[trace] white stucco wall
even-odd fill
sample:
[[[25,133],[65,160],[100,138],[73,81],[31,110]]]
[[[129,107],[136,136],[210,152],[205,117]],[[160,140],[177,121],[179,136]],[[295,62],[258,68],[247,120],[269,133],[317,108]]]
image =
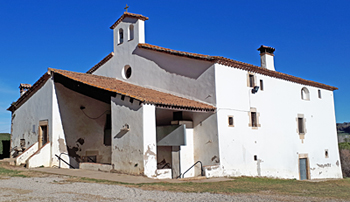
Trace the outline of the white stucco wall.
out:
[[[194,160],[194,156],[193,137],[193,128],[186,128],[186,145],[182,146],[180,146],[180,163],[181,173],[183,174],[195,163]],[[193,168],[187,172],[184,177],[188,178],[189,177],[194,177],[195,173],[195,169]]]
[[[156,117],[155,106],[153,105],[144,105],[142,106],[143,112],[143,156],[144,170],[144,174],[148,177],[157,178],[158,174],[159,175],[156,171],[157,171],[157,154],[156,133]]]
[[[264,85],[264,91],[259,90],[256,94],[251,94],[251,88],[247,86],[247,72],[233,68],[220,65],[215,66],[217,101],[217,117],[221,163],[221,175],[239,176],[243,175],[252,176],[262,176],[299,179],[299,167],[298,162],[299,154],[307,154],[309,158],[311,179],[324,178],[338,178],[342,177],[338,152],[333,97],[333,92],[321,88],[322,98],[318,98],[318,88],[307,86],[256,74],[256,86],[262,78]],[[261,126],[256,129],[248,126],[250,106],[256,108]],[[297,131],[297,120],[298,114],[303,114],[306,121],[306,133],[303,143]],[[301,87],[307,87],[310,93],[310,101],[301,100]],[[228,127],[228,116],[234,116],[234,127]],[[329,158],[325,158],[325,150],[328,150]],[[254,162],[254,155],[257,155],[258,160]]]
[[[121,101],[121,95],[111,98],[112,120],[112,165],[116,171],[124,173],[142,175],[142,174],[152,178],[157,178],[158,175],[165,175],[161,172],[157,174],[156,143],[156,128],[155,107],[152,105],[146,105],[140,104],[140,102],[135,100],[131,104],[129,97],[125,97],[125,99]],[[129,127],[129,131],[122,130],[126,123]]]
[[[194,162],[201,161],[204,166],[212,165],[216,165],[220,164],[219,144],[217,122],[217,114],[209,112],[210,113],[195,113],[193,117],[194,131],[193,130],[194,152]],[[199,163],[196,167],[195,176],[200,175],[200,168]]]
[[[170,169],[157,169],[156,172],[157,179],[171,179],[172,177],[172,170]]]
[[[48,121],[49,142],[52,138],[52,107],[53,81],[50,77],[42,87],[21,106],[13,113],[14,117],[12,121],[13,124],[12,129],[13,129],[12,134],[11,148],[20,147],[20,139],[25,139],[25,145],[27,149],[29,147],[38,141],[38,133],[39,121],[46,120]]]
[[[144,160],[143,155],[144,151],[143,144],[143,110],[141,105],[135,99],[133,103],[129,103],[129,98],[125,96],[125,100],[121,100],[119,95],[111,98],[112,122],[112,157],[111,162],[115,170],[120,172],[132,174],[143,174],[144,170]],[[128,124],[130,129],[129,131],[123,131],[122,129],[125,124]]]
[[[27,160],[26,164],[27,166],[27,168],[32,168],[44,166],[42,167],[49,167],[51,164],[51,158],[50,160],[51,154],[51,146],[50,142],[46,144],[41,148]]]
[[[49,166],[58,165],[58,160],[55,156],[56,153],[58,155],[63,152],[67,152],[60,114],[59,112],[57,99],[55,87],[52,77],[44,84],[45,85],[32,96],[18,109],[14,112],[12,140],[12,148],[16,146],[19,147],[20,145],[20,139],[25,139],[27,148],[33,144],[38,142],[38,133],[39,121],[46,120],[48,121],[48,127],[49,139],[51,146],[49,150]],[[69,162],[67,157],[63,155],[62,158]],[[61,163],[61,167],[67,168],[68,166]],[[36,147],[35,151],[38,149]]]
[[[74,167],[79,167],[78,162],[82,160],[83,156],[96,156],[97,163],[111,164],[111,146],[104,145],[104,130],[106,122],[106,117],[109,112],[110,114],[110,104],[101,101],[79,93],[69,89],[59,83],[55,83],[56,89],[57,101],[54,105],[54,114],[57,118],[56,121],[62,120],[62,127],[57,123],[57,127],[54,128],[57,133],[55,140],[54,140],[57,144],[54,151],[61,153],[67,151],[71,157],[70,162]],[[80,110],[81,105],[85,107],[84,111]],[[66,155],[62,155],[62,158],[66,158]],[[57,111],[57,104],[58,104],[59,111]],[[69,147],[65,147],[66,144]]]
[[[59,166],[62,168],[69,168],[69,165],[66,164],[61,161],[59,164],[59,160],[55,155],[59,156],[64,160],[69,163],[70,163],[70,159],[68,155],[63,155],[68,153],[66,139],[64,133],[61,116],[58,103],[55,84],[52,86],[53,90],[52,97],[52,124],[51,128],[52,132],[51,149],[51,166]]]
[[[15,165],[18,165],[25,164],[28,158],[34,154],[38,149],[38,142],[35,143],[25,150],[23,153],[16,157],[15,161]]]

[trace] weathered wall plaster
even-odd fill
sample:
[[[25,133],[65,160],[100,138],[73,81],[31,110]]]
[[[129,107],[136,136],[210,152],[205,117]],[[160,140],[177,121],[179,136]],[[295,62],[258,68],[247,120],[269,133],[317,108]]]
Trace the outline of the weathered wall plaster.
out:
[[[48,130],[49,138],[49,142],[52,138],[52,110],[53,80],[49,79],[36,93],[19,108],[13,113],[12,127],[11,148],[17,147],[20,148],[20,140],[23,139],[25,140],[25,147],[27,148],[39,141],[38,140],[38,133],[39,121],[46,120],[48,121],[48,125],[49,131]]]
[[[219,144],[217,122],[217,114],[207,113],[196,113],[193,118],[194,128],[193,134],[194,154],[194,162],[201,161],[203,164],[203,166],[216,165],[220,164]],[[200,175],[200,165],[196,165],[195,176]]]
[[[51,145],[49,141],[47,144],[43,145],[43,147],[36,151],[32,156],[27,159],[26,163],[26,167],[29,168],[42,167],[40,166],[46,167],[50,167],[51,165]]]
[[[16,157],[15,161],[15,165],[18,165],[25,164],[28,158],[34,154],[38,149],[38,142],[35,143],[25,150],[23,153]]]
[[[66,142],[68,154],[76,160],[72,162],[76,168],[80,165],[76,164],[82,161],[84,156],[96,156],[96,162],[110,164],[111,162],[111,146],[104,145],[104,131],[106,120],[106,114],[110,113],[110,104],[108,104],[76,92],[64,87],[61,83],[56,83],[56,90],[59,108],[59,111],[61,115],[62,124],[64,132],[64,137],[61,135],[56,138],[57,145],[56,149],[65,152],[64,143]],[[80,110],[81,105],[85,107],[84,111]],[[59,131],[62,131],[62,128],[58,128]]]
[[[182,146],[180,146],[180,168],[182,175],[187,170],[195,163],[194,160],[194,149],[193,144],[194,146],[193,139],[193,128],[186,128],[186,145]],[[190,177],[194,177],[195,171],[195,170],[193,167],[192,169],[188,171],[185,175],[186,178]]]
[[[155,106],[151,105],[144,105],[142,106],[143,112],[143,156],[144,170],[144,174],[149,177],[156,178],[157,176],[157,156],[156,151],[157,153],[156,138],[156,119]]]
[[[144,174],[144,164],[143,125],[143,111],[142,106],[138,101],[134,100],[134,102],[130,104],[130,99],[126,96],[124,100],[121,100],[119,95],[111,98],[112,122],[112,160],[111,162],[115,170],[120,172],[132,174]],[[130,130],[125,132],[122,129],[125,124],[129,125]]]

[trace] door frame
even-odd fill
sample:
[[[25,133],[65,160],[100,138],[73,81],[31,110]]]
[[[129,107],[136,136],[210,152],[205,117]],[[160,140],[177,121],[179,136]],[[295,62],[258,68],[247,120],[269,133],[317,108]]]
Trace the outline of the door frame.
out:
[[[298,162],[298,166],[299,180],[301,180],[300,165],[300,159],[306,159],[306,180],[310,180],[311,179],[310,174],[310,166],[308,154],[299,154]]]
[[[40,149],[43,145],[42,138],[43,140],[43,133],[42,126],[46,126],[46,142],[49,142],[49,127],[48,120],[41,120],[39,121],[38,132],[38,148]]]

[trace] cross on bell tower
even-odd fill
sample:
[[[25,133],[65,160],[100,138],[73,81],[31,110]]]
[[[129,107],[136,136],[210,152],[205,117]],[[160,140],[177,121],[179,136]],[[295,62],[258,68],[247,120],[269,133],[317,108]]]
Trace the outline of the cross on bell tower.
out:
[[[126,7],[124,8],[126,11],[124,12],[129,12],[127,10],[129,7],[126,3]]]

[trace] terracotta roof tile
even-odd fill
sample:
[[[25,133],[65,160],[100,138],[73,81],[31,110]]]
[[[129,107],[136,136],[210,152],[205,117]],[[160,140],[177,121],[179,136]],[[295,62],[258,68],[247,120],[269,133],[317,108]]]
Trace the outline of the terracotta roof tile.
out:
[[[141,43],[137,45],[139,46],[137,47],[141,48],[153,50],[160,52],[168,53],[174,55],[175,55],[192,58],[205,60],[212,61],[216,59],[212,56],[200,54],[186,52],[182,51],[178,51],[153,45],[144,43]]]
[[[96,71],[99,67],[103,65],[111,59],[114,55],[114,53],[112,52],[109,54],[98,63],[85,73],[91,74]]]
[[[212,56],[200,54],[186,52],[182,51],[178,51],[170,49],[157,46],[144,43],[141,43],[137,45],[140,48],[161,52],[178,56],[191,58],[196,59],[209,61],[227,66],[244,70],[276,78],[293,82],[325,89],[328,90],[337,90],[338,88],[324,84],[304,79],[275,71],[269,70],[268,69],[242,62],[223,57],[219,56]]]
[[[128,96],[147,104],[152,104],[157,106],[195,110],[212,111],[216,109],[214,106],[196,101],[166,93],[143,87],[135,85],[113,78],[95,75],[73,72],[70,71],[53,69],[49,68],[49,71],[63,76],[82,83],[98,88],[102,89],[119,94]]]
[[[128,12],[124,12],[124,13],[110,28],[110,29],[114,29],[125,17],[128,17],[140,19],[144,21],[149,19],[149,18],[139,14],[130,13]]]

